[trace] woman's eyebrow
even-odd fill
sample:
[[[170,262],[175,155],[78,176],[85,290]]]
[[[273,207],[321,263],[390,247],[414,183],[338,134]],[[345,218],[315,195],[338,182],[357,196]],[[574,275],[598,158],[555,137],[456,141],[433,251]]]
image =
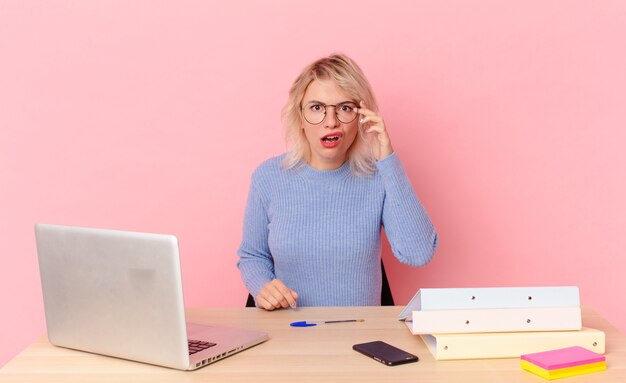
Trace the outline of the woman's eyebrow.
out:
[[[310,101],[303,102],[303,104],[307,104],[314,103],[325,105],[331,105],[333,104],[328,104],[324,102],[317,100],[308,100]],[[339,105],[343,104],[348,103],[356,104],[356,102],[352,100],[344,100],[346,101],[341,101],[333,105]]]

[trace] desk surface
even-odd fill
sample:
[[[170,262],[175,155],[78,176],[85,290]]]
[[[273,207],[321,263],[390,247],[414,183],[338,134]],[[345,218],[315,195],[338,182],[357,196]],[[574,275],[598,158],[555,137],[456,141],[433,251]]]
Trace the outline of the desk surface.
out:
[[[319,307],[269,312],[253,308],[195,308],[187,310],[188,320],[193,322],[226,325],[267,331],[271,337],[269,341],[195,371],[185,372],[66,349],[50,345],[44,335],[0,370],[0,382],[204,382],[351,382],[482,382],[546,382],[542,379],[520,369],[519,359],[503,359],[448,361],[435,361],[420,337],[411,335],[405,325],[395,319],[403,307]],[[626,382],[626,337],[591,309],[583,307],[583,322],[585,326],[603,330],[606,334],[606,355],[608,367],[606,371],[566,379],[568,383],[585,382]],[[352,345],[373,340],[382,340],[420,356],[420,362],[400,366],[388,367],[352,351]],[[365,323],[341,323],[304,328],[291,328],[288,323],[299,320],[341,319],[364,318]]]

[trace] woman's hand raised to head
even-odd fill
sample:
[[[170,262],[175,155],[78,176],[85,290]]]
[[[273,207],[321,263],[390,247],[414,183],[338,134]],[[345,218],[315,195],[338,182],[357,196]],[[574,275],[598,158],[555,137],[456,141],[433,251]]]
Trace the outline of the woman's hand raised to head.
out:
[[[367,124],[364,131],[366,139],[371,147],[374,156],[377,160],[381,160],[394,152],[392,147],[389,136],[386,130],[383,118],[375,112],[367,108],[367,107],[363,101],[361,101],[358,113],[362,115],[358,124],[362,125]]]
[[[296,292],[290,289],[279,279],[275,279],[266,283],[255,299],[257,307],[270,311],[275,309],[291,307],[296,309],[297,305],[296,302],[298,295]]]

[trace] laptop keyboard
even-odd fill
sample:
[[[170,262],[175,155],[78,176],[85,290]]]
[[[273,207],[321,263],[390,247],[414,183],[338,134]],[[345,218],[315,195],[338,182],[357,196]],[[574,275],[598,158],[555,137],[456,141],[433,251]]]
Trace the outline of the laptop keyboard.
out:
[[[189,351],[189,355],[191,355],[216,345],[215,343],[208,342],[204,341],[194,340],[189,339],[188,342]]]

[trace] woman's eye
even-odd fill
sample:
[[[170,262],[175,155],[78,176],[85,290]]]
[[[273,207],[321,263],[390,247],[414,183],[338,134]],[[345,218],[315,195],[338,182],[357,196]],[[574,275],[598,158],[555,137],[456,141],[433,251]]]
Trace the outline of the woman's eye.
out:
[[[350,112],[354,109],[349,105],[342,105],[341,108],[341,110],[346,112]]]
[[[312,104],[310,107],[311,110],[314,111],[321,111],[323,109],[321,105],[319,104]]]

